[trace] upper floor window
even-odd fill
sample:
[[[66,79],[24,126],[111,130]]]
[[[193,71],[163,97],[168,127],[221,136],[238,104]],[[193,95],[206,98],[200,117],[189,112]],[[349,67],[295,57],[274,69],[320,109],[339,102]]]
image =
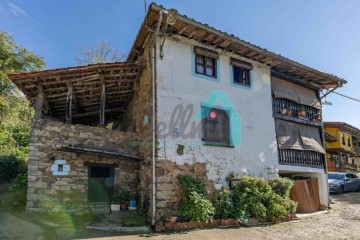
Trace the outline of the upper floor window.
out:
[[[200,74],[207,76],[216,78],[217,76],[217,61],[219,57],[217,52],[202,48],[198,47],[194,47],[195,57],[195,73]]]
[[[233,72],[233,83],[249,87],[251,87],[251,75],[250,73],[253,68],[251,64],[237,59],[231,59],[231,63]]]
[[[345,141],[345,137],[344,134],[341,134],[341,137],[342,145],[346,145]]]
[[[349,136],[347,136],[347,138],[348,146],[351,147],[351,141]]]
[[[214,108],[208,109],[210,108],[204,108],[205,114],[206,114],[203,122],[204,136],[204,141],[208,144],[222,146],[230,146],[230,119],[226,111],[221,109]]]

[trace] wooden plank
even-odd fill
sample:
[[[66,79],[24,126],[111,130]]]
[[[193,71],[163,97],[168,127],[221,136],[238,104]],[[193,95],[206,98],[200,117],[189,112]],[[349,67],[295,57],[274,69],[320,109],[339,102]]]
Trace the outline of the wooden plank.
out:
[[[36,102],[35,113],[35,119],[39,119],[42,118],[42,114],[44,102],[45,99],[44,94],[43,92],[39,91],[38,94]]]
[[[104,75],[102,71],[99,72],[99,77],[101,85],[101,93],[100,110],[100,125],[103,126],[105,125],[105,113],[106,95],[106,85]]]
[[[72,106],[73,92],[73,88],[71,84],[68,89],[66,105],[66,123],[71,123],[72,119]]]
[[[38,93],[41,93],[43,99],[42,102],[43,100],[42,106],[44,106],[45,104],[46,109],[46,113],[51,116],[51,109],[49,104],[46,98],[46,97],[42,83],[41,79],[37,76],[36,75],[35,79],[37,83],[37,87]]]
[[[297,211],[299,213],[311,213],[319,210],[320,208],[320,199],[319,194],[318,179],[316,178],[308,178],[310,179],[300,180],[296,180],[294,181],[294,185],[291,190],[290,193],[290,198],[295,201],[298,202]]]

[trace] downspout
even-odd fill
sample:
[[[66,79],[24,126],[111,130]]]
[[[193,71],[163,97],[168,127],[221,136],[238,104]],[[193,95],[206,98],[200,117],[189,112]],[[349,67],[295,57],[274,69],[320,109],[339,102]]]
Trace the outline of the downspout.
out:
[[[156,148],[156,108],[155,106],[156,102],[155,97],[156,99],[156,86],[155,88],[156,80],[156,44],[157,38],[159,34],[160,28],[162,21],[162,15],[163,13],[160,9],[159,14],[159,18],[157,26],[152,45],[151,55],[152,77],[152,225],[155,226],[156,222],[156,181],[155,170]]]

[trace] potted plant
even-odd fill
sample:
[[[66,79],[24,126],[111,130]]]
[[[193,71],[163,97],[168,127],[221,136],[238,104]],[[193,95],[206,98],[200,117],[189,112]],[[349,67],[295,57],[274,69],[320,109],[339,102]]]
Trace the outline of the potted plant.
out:
[[[119,188],[119,193],[120,205],[120,209],[123,210],[127,210],[128,208],[128,206],[129,194],[127,190],[123,188]]]
[[[120,200],[119,189],[120,188],[116,187],[115,188],[112,195],[111,203],[110,208],[111,206],[111,211],[115,212],[116,211],[120,211]]]
[[[300,107],[297,112],[297,116],[299,117],[303,117],[302,118],[306,116],[305,108],[304,107]]]
[[[320,114],[316,114],[318,115],[314,116],[313,121],[320,122],[321,122],[321,118]]]
[[[290,106],[289,105],[286,109],[286,115],[291,116],[292,112],[292,110]]]
[[[130,193],[129,198],[129,210],[137,210],[137,204],[138,194],[134,191]]]

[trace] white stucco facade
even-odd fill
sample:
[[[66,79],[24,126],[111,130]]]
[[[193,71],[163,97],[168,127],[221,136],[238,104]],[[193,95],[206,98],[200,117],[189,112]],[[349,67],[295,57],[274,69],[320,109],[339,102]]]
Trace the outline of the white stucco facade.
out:
[[[233,85],[232,68],[230,64],[230,55],[220,53],[217,63],[217,79],[195,74],[194,67],[194,58],[193,47],[195,43],[183,38],[181,41],[166,39],[163,49],[163,59],[157,58],[157,123],[159,127],[158,148],[158,160],[166,159],[181,164],[199,162],[206,162],[207,177],[215,182],[215,188],[220,189],[223,185],[228,174],[232,172],[242,175],[250,175],[271,178],[277,176],[278,158],[274,119],[272,115],[272,108],[270,74],[270,70],[268,66],[242,59],[253,64],[251,75],[252,82],[251,88]],[[201,107],[213,91],[223,91],[237,112],[240,118],[240,129],[235,133],[240,135],[240,145],[231,147],[206,146],[202,140],[203,134],[201,126],[201,119],[197,115],[201,111]],[[181,116],[184,122],[189,124],[171,124],[172,119],[182,119],[173,116]],[[178,144],[184,145],[184,154],[180,155],[176,152]],[[214,105],[221,107],[222,103],[218,102]],[[177,114],[173,113],[177,109]]]

